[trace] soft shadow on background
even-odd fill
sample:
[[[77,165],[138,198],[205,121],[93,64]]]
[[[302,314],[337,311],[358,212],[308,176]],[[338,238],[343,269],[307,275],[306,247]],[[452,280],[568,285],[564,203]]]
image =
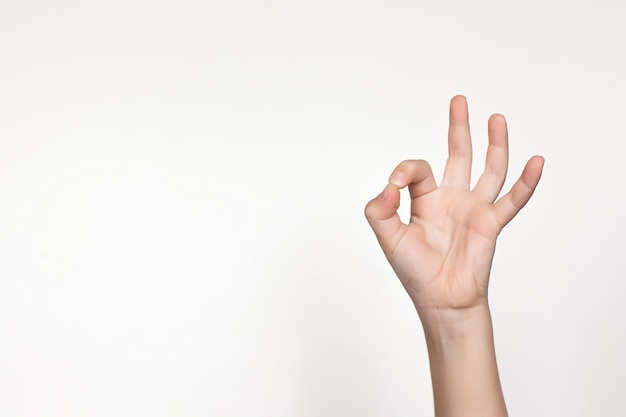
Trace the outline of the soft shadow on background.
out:
[[[440,178],[446,154],[447,103],[455,93],[468,96],[475,149],[475,173],[482,169],[488,115],[497,112],[507,115],[511,141],[510,186],[531,154],[546,156],[545,175],[533,200],[500,236],[490,292],[502,382],[511,415],[620,416],[626,414],[622,393],[626,383],[626,314],[623,264],[625,199],[623,185],[626,10],[620,1],[440,2],[305,1],[301,2],[203,1],[127,1],[97,2],[2,1],[0,9],[0,414],[15,416],[401,416],[433,414],[427,358],[418,318],[368,229],[362,213],[365,202],[381,191],[396,162],[411,158],[428,159]]]

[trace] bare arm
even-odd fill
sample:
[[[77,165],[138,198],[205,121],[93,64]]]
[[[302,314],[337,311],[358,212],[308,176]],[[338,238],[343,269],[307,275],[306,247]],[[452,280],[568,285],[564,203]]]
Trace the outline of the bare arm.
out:
[[[508,138],[506,122],[502,115],[494,115],[488,120],[489,140],[485,169],[476,186],[470,190],[472,154],[467,105],[465,97],[457,96],[450,102],[449,155],[442,182],[438,187],[427,162],[419,160],[405,160],[395,169],[382,193],[368,203],[365,213],[389,262],[413,301],[423,325],[428,348],[435,405],[435,416],[440,417],[499,417],[507,415],[496,363],[492,325],[487,294],[491,266],[497,237],[503,228],[529,200],[540,179],[544,161],[542,157],[535,156],[529,160],[521,176],[509,192],[498,199],[508,169]],[[400,189],[408,187],[411,199],[411,218],[409,224],[402,223],[397,213],[400,202]]]

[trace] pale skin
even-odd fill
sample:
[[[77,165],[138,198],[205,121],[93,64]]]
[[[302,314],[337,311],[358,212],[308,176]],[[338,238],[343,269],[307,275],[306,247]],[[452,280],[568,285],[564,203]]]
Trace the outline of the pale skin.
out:
[[[429,164],[422,160],[405,160],[396,167],[382,193],[366,205],[365,214],[388,260],[413,302],[422,322],[428,347],[436,417],[501,417],[507,415],[496,363],[492,326],[488,300],[488,285],[497,236],[530,199],[540,179],[544,162],[542,156],[534,156],[527,163],[521,175],[509,192],[499,198],[508,170],[508,137],[506,120],[502,115],[494,114],[488,120],[489,143],[484,171],[474,188],[470,188],[472,152],[466,97],[456,96],[450,101],[450,121],[448,137],[449,155],[441,184],[437,185]],[[406,187],[409,191],[411,202],[409,224],[402,223],[397,212],[400,202],[400,190]]]

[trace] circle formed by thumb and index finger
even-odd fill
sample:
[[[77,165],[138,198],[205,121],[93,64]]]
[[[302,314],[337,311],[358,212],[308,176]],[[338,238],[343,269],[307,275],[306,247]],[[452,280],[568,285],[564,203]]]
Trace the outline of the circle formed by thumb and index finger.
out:
[[[405,160],[398,165],[390,177],[389,182],[400,188],[408,187],[409,193],[412,199],[418,198],[435,190],[437,186],[429,163],[423,160]]]

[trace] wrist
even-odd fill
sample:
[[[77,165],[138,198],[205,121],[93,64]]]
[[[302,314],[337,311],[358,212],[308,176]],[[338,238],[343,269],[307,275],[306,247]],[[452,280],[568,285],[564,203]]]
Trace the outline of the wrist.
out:
[[[492,334],[491,315],[487,300],[486,298],[475,305],[470,307],[458,308],[434,308],[424,309],[416,308],[422,323],[427,341],[438,343],[454,342],[460,339],[464,339],[470,337],[484,337],[485,333]]]

